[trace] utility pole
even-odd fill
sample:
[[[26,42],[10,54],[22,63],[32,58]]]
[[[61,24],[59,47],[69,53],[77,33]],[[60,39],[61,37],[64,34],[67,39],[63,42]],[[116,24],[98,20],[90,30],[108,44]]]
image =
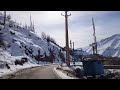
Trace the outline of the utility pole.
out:
[[[66,60],[67,66],[70,66],[70,63],[69,52],[70,54],[69,49],[69,43],[68,30],[68,17],[72,15],[71,14],[69,15],[66,13],[69,11],[65,11],[65,15],[61,14],[61,15],[65,17],[65,31],[66,43]]]
[[[74,49],[74,41],[73,43],[73,51]]]
[[[4,28],[5,30],[6,20],[6,11],[4,11]]]
[[[95,48],[95,53],[98,54],[97,50],[97,46],[96,35],[95,28],[94,19],[92,18],[93,30],[94,43],[95,45],[94,50]]]
[[[72,51],[72,41],[70,39],[70,48]]]

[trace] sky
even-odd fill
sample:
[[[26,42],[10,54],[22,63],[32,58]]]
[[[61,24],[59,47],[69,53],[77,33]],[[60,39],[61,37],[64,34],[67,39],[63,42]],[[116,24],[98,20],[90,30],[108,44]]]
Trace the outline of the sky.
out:
[[[73,40],[71,41],[75,43],[75,48],[80,48],[84,47],[89,46],[89,44],[93,43],[93,34],[92,17],[94,18],[94,19],[96,30],[97,41],[101,41],[100,40],[111,36],[115,34],[120,34],[120,11],[69,11],[68,14],[72,13],[70,17],[68,17],[68,24],[69,36],[69,40]],[[65,45],[65,19],[61,14],[61,13],[64,14],[64,11],[7,11],[7,14],[10,14],[12,18],[12,20],[14,20],[17,22],[22,24],[23,25],[25,24],[30,25],[30,14],[32,18],[32,21],[34,21],[35,28],[35,32],[36,34],[41,36],[41,32],[45,32],[45,33],[50,35],[51,37],[55,38],[56,41],[59,45],[64,47]],[[3,13],[3,11],[0,11],[1,12]]]

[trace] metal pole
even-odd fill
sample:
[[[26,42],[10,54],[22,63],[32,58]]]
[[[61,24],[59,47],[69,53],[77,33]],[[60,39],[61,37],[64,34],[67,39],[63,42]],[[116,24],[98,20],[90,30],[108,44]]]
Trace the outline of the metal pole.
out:
[[[71,16],[71,14],[69,15],[66,13],[69,11],[65,11],[65,15],[61,15],[64,16],[65,16],[65,31],[66,43],[66,62],[67,66],[70,66],[70,62],[69,53],[70,55],[69,48],[69,43],[68,30],[68,16]]]

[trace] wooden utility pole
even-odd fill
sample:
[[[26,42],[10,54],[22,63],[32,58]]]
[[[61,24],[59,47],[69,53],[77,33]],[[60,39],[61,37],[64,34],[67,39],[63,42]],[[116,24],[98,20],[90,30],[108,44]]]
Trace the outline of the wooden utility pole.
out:
[[[94,50],[96,54],[98,54],[97,50],[97,46],[96,35],[95,28],[94,19],[92,18],[93,30],[93,34],[95,47],[93,48],[96,50]]]
[[[4,28],[5,30],[6,20],[6,11],[4,11]]]
[[[72,41],[70,39],[70,48],[72,51]]]
[[[66,43],[66,62],[67,66],[70,66],[70,62],[69,53],[70,55],[69,48],[69,43],[68,30],[68,17],[72,15],[71,14],[69,15],[66,13],[69,11],[65,11],[65,15],[60,14],[65,17],[65,31]]]
[[[74,49],[74,41],[73,43],[73,51]]]

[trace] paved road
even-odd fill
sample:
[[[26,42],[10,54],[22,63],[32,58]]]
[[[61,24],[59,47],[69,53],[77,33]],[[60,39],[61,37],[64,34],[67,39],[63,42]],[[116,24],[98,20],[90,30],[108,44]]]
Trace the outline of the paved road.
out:
[[[36,68],[32,70],[32,69],[24,71],[18,75],[11,79],[58,79],[58,78],[53,71],[53,68],[57,66],[58,65],[48,65],[50,66],[38,67]]]

